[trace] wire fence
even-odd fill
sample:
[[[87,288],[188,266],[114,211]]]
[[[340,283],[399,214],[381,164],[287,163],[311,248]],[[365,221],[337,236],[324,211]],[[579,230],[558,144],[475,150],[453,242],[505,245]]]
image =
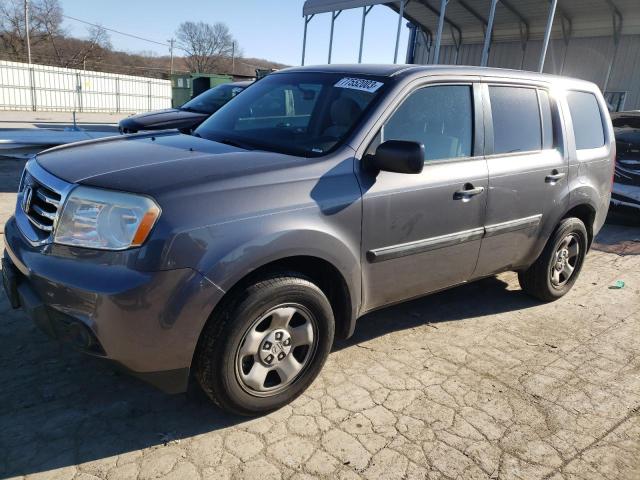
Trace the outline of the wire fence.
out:
[[[171,82],[167,80],[144,77],[65,68],[5,61],[0,61],[0,110],[66,111],[89,112],[107,112],[112,113],[145,111],[171,107]]]

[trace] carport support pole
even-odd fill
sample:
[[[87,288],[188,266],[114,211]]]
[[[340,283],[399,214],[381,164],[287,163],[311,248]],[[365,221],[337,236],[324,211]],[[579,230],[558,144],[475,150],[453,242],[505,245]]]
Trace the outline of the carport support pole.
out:
[[[301,65],[304,66],[305,64],[306,45],[307,35],[307,31],[308,23],[310,22],[314,15],[309,15],[311,16],[305,16],[305,21],[303,39],[302,58]]]
[[[394,56],[394,64],[396,64],[398,55],[399,47],[399,43],[401,30],[401,26],[404,15],[404,9],[406,0],[401,0],[400,5],[398,21],[396,37],[395,49]]]
[[[495,17],[495,13],[498,0],[491,0],[490,13],[486,29],[485,37],[481,61],[481,66],[486,67],[488,63],[489,52],[491,43],[492,31]]]
[[[360,42],[359,48],[358,63],[362,63],[363,44],[364,38],[365,27],[366,17],[370,11],[373,7],[373,5],[368,7],[363,7],[362,21],[361,25]]]
[[[448,0],[440,0],[440,14],[438,22],[438,27],[436,37],[435,49],[434,54],[433,64],[439,64],[439,59],[440,49],[443,32],[445,16],[446,7],[448,3]]]
[[[548,17],[545,33],[539,64],[538,71],[543,72],[545,60],[552,29],[555,14],[557,5],[557,0],[551,0],[551,4]]]
[[[328,60],[328,64],[331,64],[332,50],[332,49],[334,30],[335,19],[340,15],[341,11],[336,12],[338,13],[332,12],[331,13],[331,25],[330,34],[329,45]]]
[[[620,42],[620,35],[621,37],[623,19],[622,15],[616,7],[610,2],[609,2],[612,7],[613,34],[614,50],[613,54],[610,59],[604,83],[602,91],[606,94],[611,76],[613,66],[617,58],[618,53],[618,49]]]

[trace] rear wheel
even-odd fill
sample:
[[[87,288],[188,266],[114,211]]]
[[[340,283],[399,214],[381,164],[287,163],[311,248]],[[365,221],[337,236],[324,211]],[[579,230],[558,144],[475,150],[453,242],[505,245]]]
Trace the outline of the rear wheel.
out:
[[[543,301],[549,302],[564,296],[572,287],[576,280],[582,267],[588,246],[588,235],[584,224],[579,218],[567,218],[561,222],[548,242],[540,256],[528,270],[518,273],[519,283],[525,292]]]
[[[212,400],[224,409],[243,415],[256,415],[276,409],[290,402],[305,390],[320,372],[332,345],[334,333],[334,319],[330,303],[320,288],[309,280],[296,274],[280,274],[253,283],[227,300],[221,309],[205,328],[199,346],[196,361],[196,376],[202,388]]]

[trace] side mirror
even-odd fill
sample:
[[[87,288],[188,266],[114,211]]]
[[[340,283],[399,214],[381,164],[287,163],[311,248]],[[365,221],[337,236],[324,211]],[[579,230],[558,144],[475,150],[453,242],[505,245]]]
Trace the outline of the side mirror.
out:
[[[422,172],[424,164],[425,154],[425,148],[423,144],[417,142],[398,140],[388,140],[378,146],[374,155],[368,155],[365,159],[365,168],[372,170],[411,174],[418,174]]]

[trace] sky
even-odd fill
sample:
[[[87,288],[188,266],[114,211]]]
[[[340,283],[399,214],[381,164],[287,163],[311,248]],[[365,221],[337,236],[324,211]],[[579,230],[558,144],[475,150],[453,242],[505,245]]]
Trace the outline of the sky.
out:
[[[65,15],[69,16],[142,37],[164,42],[173,37],[180,23],[186,21],[222,22],[227,24],[246,57],[262,58],[290,65],[300,65],[301,59],[304,22],[302,15],[303,0],[193,0],[185,2],[165,0],[59,0]],[[398,15],[386,6],[377,4],[367,17],[363,55],[363,63],[393,63]],[[342,11],[335,23],[332,63],[357,63],[358,55],[362,9]],[[314,16],[308,26],[306,64],[327,64],[331,17],[329,13]],[[169,48],[116,34],[110,33],[111,42],[115,49],[131,52],[151,51],[160,55],[167,54]],[[82,38],[87,36],[87,26],[65,18],[64,27],[74,36]],[[404,63],[408,38],[408,30],[403,20],[398,58],[399,63]]]

